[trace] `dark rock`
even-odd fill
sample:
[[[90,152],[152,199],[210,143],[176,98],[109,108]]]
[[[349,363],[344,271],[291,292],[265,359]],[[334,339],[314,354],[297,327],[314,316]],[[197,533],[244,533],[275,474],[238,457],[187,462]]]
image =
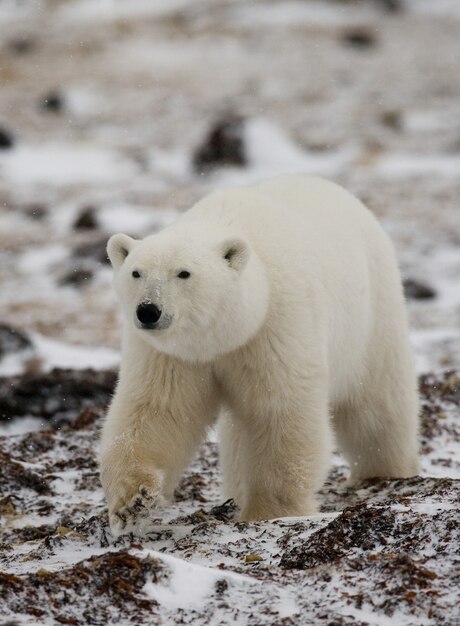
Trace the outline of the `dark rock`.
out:
[[[396,13],[400,12],[404,9],[404,5],[402,0],[374,0],[378,7],[384,11],[388,13]]]
[[[203,525],[203,528],[207,528],[211,524],[215,524],[217,520],[226,523],[232,521],[238,511],[238,507],[233,499],[229,499],[222,504],[212,507],[208,511],[202,508],[195,511],[189,515],[183,517],[179,517],[170,522],[173,524],[182,524]],[[178,498],[181,500],[192,498],[188,497]]]
[[[35,42],[31,39],[27,37],[19,37],[14,39],[13,39],[8,43],[8,47],[11,52],[17,55],[24,55],[29,54],[35,50],[36,46]]]
[[[435,290],[427,284],[411,279],[404,279],[403,284],[404,294],[407,299],[414,299],[418,300],[423,299],[431,299],[435,298],[437,294]]]
[[[63,110],[65,105],[65,101],[63,96],[60,92],[56,90],[57,91],[51,91],[42,98],[41,104],[41,108],[47,111],[55,113],[59,113]]]
[[[85,284],[87,284],[94,277],[94,273],[92,270],[83,268],[74,268],[68,272],[63,275],[59,280],[59,284],[63,286],[67,286],[80,287]]]
[[[98,371],[90,369],[74,370],[56,368],[46,374],[30,372],[20,376],[4,377],[0,378],[0,421],[7,421],[13,418],[26,415],[48,420],[53,427],[58,427],[75,419],[84,408],[96,406],[100,407],[108,404],[112,396],[117,378],[116,372],[111,370]]]
[[[0,359],[6,355],[22,351],[32,347],[32,343],[26,335],[16,329],[5,324],[0,324]]]
[[[79,244],[73,249],[73,256],[79,258],[90,259],[99,263],[108,264],[110,263],[107,254],[106,248],[108,239],[108,235],[102,235],[91,241]]]
[[[69,429],[74,430],[85,430],[93,427],[100,423],[102,418],[105,413],[105,409],[103,407],[99,407],[89,406],[82,411],[75,419],[68,424]]]
[[[358,49],[367,49],[375,46],[377,42],[374,32],[368,29],[364,28],[353,28],[345,31],[342,35],[341,39],[343,44]]]
[[[18,208],[17,207],[14,201],[9,197],[5,194],[0,196],[0,205],[2,209],[9,211],[14,211]]]
[[[12,134],[4,127],[0,127],[0,149],[8,149],[13,147],[14,143],[14,139]]]
[[[388,128],[395,131],[400,131],[402,128],[402,115],[400,111],[394,109],[385,111],[381,115],[381,123]]]
[[[211,515],[218,519],[218,520],[226,522],[234,518],[238,510],[238,507],[233,499],[227,499],[223,504],[215,506],[210,511]]]
[[[244,120],[235,116],[231,116],[220,120],[211,128],[202,145],[198,147],[193,157],[193,164],[194,168],[198,173],[212,168],[226,166],[243,166],[247,164],[247,159],[244,140]]]
[[[217,594],[219,596],[223,594],[227,591],[229,586],[227,580],[225,579],[220,579],[215,582],[215,590]]]
[[[48,210],[46,206],[42,204],[38,203],[29,204],[25,209],[27,216],[33,219],[37,220],[41,220],[45,218],[47,214]]]
[[[98,221],[96,215],[96,210],[93,206],[88,206],[82,208],[73,225],[73,229],[80,230],[93,230],[98,228]]]

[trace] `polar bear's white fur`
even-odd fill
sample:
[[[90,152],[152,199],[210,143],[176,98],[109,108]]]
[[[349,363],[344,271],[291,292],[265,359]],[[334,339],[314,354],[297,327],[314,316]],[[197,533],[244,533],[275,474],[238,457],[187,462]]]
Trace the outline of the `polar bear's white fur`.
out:
[[[218,415],[225,496],[236,498],[243,519],[251,520],[311,514],[316,511],[315,494],[326,478],[334,433],[350,464],[352,481],[374,476],[403,477],[418,473],[418,404],[400,276],[391,243],[370,212],[357,199],[337,185],[318,178],[289,175],[252,187],[214,192],[185,213],[175,224],[138,242],[122,234],[111,237],[107,250],[115,271],[115,285],[124,313],[122,360],[119,383],[103,429],[100,463],[112,528],[116,534],[140,525],[158,503],[170,498],[184,467]]]

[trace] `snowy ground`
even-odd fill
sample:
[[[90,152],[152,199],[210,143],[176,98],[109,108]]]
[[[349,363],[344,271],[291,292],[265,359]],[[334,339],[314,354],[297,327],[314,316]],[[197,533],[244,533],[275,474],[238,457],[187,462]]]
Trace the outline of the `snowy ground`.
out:
[[[139,237],[166,225],[203,194],[219,185],[243,184],[283,172],[303,171],[330,177],[356,193],[375,212],[395,242],[404,278],[428,285],[435,297],[408,300],[413,342],[419,373],[460,368],[460,13],[458,1],[310,0],[114,0],[30,1],[0,0],[0,321],[25,333],[24,341],[11,343],[0,326],[0,375],[40,376],[55,367],[110,369],[118,364],[119,325],[103,247],[109,235],[120,230]],[[147,542],[133,537],[113,545],[105,527],[105,512],[94,459],[97,417],[83,428],[22,434],[42,428],[45,421],[58,428],[76,414],[56,415],[37,400],[37,412],[12,407],[11,379],[0,380],[2,478],[0,482],[0,599],[0,616],[23,623],[85,623],[86,601],[101,623],[126,619],[131,607],[135,624],[154,614],[157,622],[268,624],[457,624],[458,558],[459,434],[458,377],[444,375],[423,387],[429,406],[424,415],[423,480],[366,486],[353,494],[342,487],[346,471],[339,458],[324,493],[323,514],[315,519],[289,520],[244,526],[230,521],[232,511],[210,512],[219,502],[215,444],[209,443],[178,492],[178,502],[158,519]],[[219,122],[232,120],[238,148],[230,151],[231,165],[197,163],[211,129]],[[315,546],[327,544],[331,532],[347,547],[345,554],[313,555]],[[416,540],[410,526],[418,523],[433,540]],[[38,477],[22,484],[20,467]],[[366,505],[336,519],[345,506]],[[74,564],[95,555],[101,558],[80,567]],[[45,597],[52,608],[40,616]]]
[[[146,537],[126,536],[115,541],[108,528],[107,513],[99,484],[94,443],[103,410],[88,408],[63,428],[1,438],[0,514],[4,525],[0,538],[0,614],[21,624],[193,623],[200,624],[287,624],[458,625],[460,568],[458,511],[460,503],[460,426],[459,422],[460,376],[452,374],[421,378],[423,403],[422,452],[423,476],[404,480],[376,480],[363,483],[356,489],[346,488],[347,470],[338,456],[321,496],[321,513],[317,516],[256,523],[234,522],[235,507],[220,500],[216,443],[208,442],[177,488],[174,503],[152,520]],[[27,389],[31,406],[51,419],[49,400],[55,398],[54,414],[61,414],[64,401],[49,388],[50,379],[10,379],[11,403],[3,401],[2,412],[18,410]],[[104,402],[103,393],[93,404]]]

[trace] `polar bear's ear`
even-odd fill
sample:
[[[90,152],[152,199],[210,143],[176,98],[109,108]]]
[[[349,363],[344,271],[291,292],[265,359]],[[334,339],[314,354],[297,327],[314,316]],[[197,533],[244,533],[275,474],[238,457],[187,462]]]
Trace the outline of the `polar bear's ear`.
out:
[[[107,246],[107,253],[111,263],[114,268],[117,269],[121,266],[136,242],[132,238],[124,234],[120,233],[112,236],[109,240]]]
[[[221,247],[222,256],[227,262],[230,267],[240,272],[246,266],[250,256],[250,252],[249,245],[242,239],[233,238],[224,241]]]

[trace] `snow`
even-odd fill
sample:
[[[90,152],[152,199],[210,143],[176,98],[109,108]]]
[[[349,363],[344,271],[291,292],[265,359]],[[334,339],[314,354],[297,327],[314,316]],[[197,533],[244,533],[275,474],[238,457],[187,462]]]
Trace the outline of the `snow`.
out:
[[[455,359],[459,353],[460,347],[460,331],[457,326],[452,328],[434,329],[433,328],[412,330],[410,334],[411,342],[415,355],[416,368],[419,373],[425,372],[433,369],[432,364],[434,359],[438,356],[437,360],[441,361],[440,354]]]
[[[316,0],[305,2],[290,0],[286,2],[269,4],[255,3],[250,6],[241,3],[233,12],[233,19],[242,26],[249,25],[259,27],[281,28],[305,26],[312,27],[341,27],[353,24],[357,17],[362,18],[362,11],[357,10],[353,7],[339,7]]]
[[[40,367],[43,372],[49,371],[55,368],[72,368],[81,369],[85,368],[104,369],[118,366],[120,361],[120,355],[118,351],[107,348],[72,345],[34,333],[30,335],[34,348],[22,352],[6,356],[0,363],[0,376],[12,376],[23,372],[28,362],[32,357],[40,362]]]
[[[19,418],[0,423],[0,436],[10,436],[24,434],[30,432],[34,432],[42,430],[45,426],[45,424],[43,420],[39,418],[29,417],[23,417]]]
[[[460,6],[457,0],[437,0],[434,2],[431,0],[409,0],[407,3],[409,10],[414,11],[412,12],[432,17],[444,17],[458,19],[460,18]]]
[[[338,152],[314,153],[308,152],[297,145],[277,126],[267,119],[261,118],[254,118],[246,124],[246,134],[248,146],[248,158],[254,172],[251,176],[266,178],[284,173],[308,172],[314,174],[332,177],[339,175],[341,171],[352,159],[356,155],[356,151],[345,148]]]
[[[18,267],[21,272],[26,276],[28,276],[32,273],[41,274],[45,274],[50,271],[51,266],[57,263],[61,263],[65,259],[68,254],[66,247],[60,244],[46,246],[46,248],[40,247],[33,247],[30,249],[20,257]]]
[[[168,180],[179,181],[185,179],[189,179],[191,175],[191,166],[189,157],[183,150],[175,148],[177,149],[164,150],[158,149],[154,151],[150,151],[150,157],[152,165],[152,168],[159,176],[164,177]]]
[[[425,110],[424,109],[407,112],[404,117],[404,126],[407,131],[415,133],[429,133],[443,131],[457,132],[460,128],[460,116],[457,111],[439,109]]]
[[[117,366],[119,364],[120,356],[118,351],[100,347],[72,346],[37,335],[32,335],[32,339],[36,348],[38,357],[42,359],[43,363],[44,371],[57,367],[66,367],[81,368],[92,367],[96,369],[104,369]]]
[[[39,0],[20,2],[16,0],[4,0],[2,3],[2,9],[0,12],[0,24],[3,22],[8,27],[9,22],[16,22],[21,19],[33,17],[40,13],[43,7],[43,2]]]
[[[113,205],[100,210],[98,214],[98,218],[102,228],[109,232],[124,232],[135,233],[141,235],[146,232],[152,232],[173,222],[179,215],[175,212],[167,209],[163,210],[157,209],[154,211],[149,207],[138,207],[126,205],[119,206]]]
[[[247,591],[252,587],[259,587],[262,583],[248,576],[225,571],[221,571],[200,565],[191,564],[172,556],[150,550],[143,550],[140,554],[151,556],[166,564],[171,572],[165,584],[149,582],[145,585],[143,591],[172,613],[178,609],[199,609],[204,605],[213,591],[218,581],[226,581],[229,585],[231,593],[240,599],[241,603],[248,604]],[[299,607],[292,591],[273,585],[269,585],[273,590],[273,608],[279,615],[281,619],[299,613]]]
[[[131,19],[134,17],[138,17],[142,18],[151,16],[154,17],[166,16],[188,6],[192,6],[192,0],[155,0],[155,3],[148,0],[77,0],[68,4],[60,9],[59,15],[62,19],[70,22],[75,19],[82,20],[98,20],[103,21],[108,20]]]
[[[67,88],[65,95],[65,103],[66,107],[72,115],[81,118],[97,116],[102,114],[106,108],[106,102],[100,90],[99,90],[92,85],[78,84],[76,86]]]
[[[47,185],[77,185],[82,183],[99,184],[126,180],[136,172],[134,166],[112,151],[89,144],[80,144],[75,142],[71,144],[45,143],[38,145],[22,145],[5,154],[0,153],[0,175],[12,184]]]
[[[395,626],[396,624],[399,626],[403,626],[406,622],[405,618],[401,615],[399,618],[382,616],[383,615],[376,615],[374,611],[368,611],[356,608],[357,607],[346,607],[348,608],[341,613],[347,617],[362,621],[364,623],[373,626]],[[419,623],[421,622],[412,622],[413,618],[411,616],[411,624]]]
[[[197,608],[201,606],[206,598],[212,591],[213,586],[218,579],[229,579],[233,584],[237,583],[245,585],[253,582],[243,577],[235,575],[226,576],[215,570],[203,566],[186,563],[181,559],[152,551],[144,551],[149,555],[158,558],[170,567],[172,574],[165,585],[149,583],[144,587],[144,592],[171,611],[180,608]]]
[[[381,543],[365,553],[357,545],[343,560],[311,570],[282,572],[279,567],[280,554],[293,545],[312,542],[316,533],[341,517],[334,508],[345,505],[342,499],[347,492],[351,503],[367,501],[369,506],[380,506],[393,511],[399,528],[416,533],[417,541],[412,547],[418,559],[431,559],[425,566],[444,576],[434,537],[430,538],[421,524],[436,518],[440,513],[455,516],[455,492],[435,493],[436,482],[417,488],[398,480],[377,489],[375,484],[364,485],[354,493],[347,491],[337,477],[324,488],[321,498],[326,511],[316,516],[275,520],[242,525],[232,522],[220,522],[207,512],[217,500],[215,449],[212,443],[188,471],[189,478],[197,474],[206,503],[200,505],[189,495],[158,512],[146,537],[125,536],[115,543],[108,530],[101,489],[94,490],[88,482],[91,472],[66,468],[62,463],[69,460],[69,449],[78,458],[87,454],[89,441],[94,435],[94,430],[62,431],[55,434],[54,448],[34,454],[34,440],[26,439],[33,457],[22,466],[39,473],[55,490],[54,494],[40,500],[54,503],[54,516],[35,513],[37,499],[31,490],[21,490],[16,515],[5,517],[4,532],[19,532],[30,527],[52,525],[48,538],[21,542],[12,534],[11,539],[14,559],[6,551],[2,556],[2,568],[15,576],[39,571],[59,572],[92,557],[129,550],[129,554],[141,559],[150,558],[163,567],[158,577],[148,579],[136,592],[140,600],[147,598],[156,600],[165,623],[173,623],[179,614],[203,620],[205,615],[212,623],[248,624],[255,613],[260,624],[279,623],[284,617],[292,617],[297,624],[301,616],[310,623],[333,607],[334,615],[359,618],[371,626],[387,625],[387,615],[377,608],[380,602],[391,597],[382,589],[377,594],[374,579],[365,580],[359,567],[361,554],[363,562],[379,564],[378,558],[395,559],[394,545]],[[74,604],[73,614],[77,619],[87,602],[80,597],[77,602],[69,586],[67,599]],[[409,619],[405,611],[398,611],[392,615],[393,624],[401,626]],[[426,615],[418,610],[410,616],[410,623],[427,624]],[[9,440],[6,447],[12,452],[23,445],[21,436]],[[441,561],[448,567],[452,555],[445,547]],[[349,602],[358,591],[366,598],[362,604]],[[260,554],[262,561],[248,563],[245,557],[250,554]],[[351,558],[351,569],[346,577],[341,568]],[[200,519],[192,522],[190,516],[196,514],[198,506],[202,507]],[[435,438],[432,442],[442,448],[443,440]],[[455,595],[452,590],[452,597],[447,606],[454,607]],[[25,509],[19,509],[20,502],[27,502]],[[97,601],[102,604],[106,600],[101,594]],[[267,611],[275,621],[266,620]],[[339,474],[343,476],[343,467],[338,466]],[[74,575],[70,569],[69,580]]]
[[[393,155],[380,158],[375,167],[377,174],[385,178],[395,179],[400,178],[404,179],[431,176],[449,177],[458,178],[460,175],[460,156],[430,155],[400,154],[393,154]]]

